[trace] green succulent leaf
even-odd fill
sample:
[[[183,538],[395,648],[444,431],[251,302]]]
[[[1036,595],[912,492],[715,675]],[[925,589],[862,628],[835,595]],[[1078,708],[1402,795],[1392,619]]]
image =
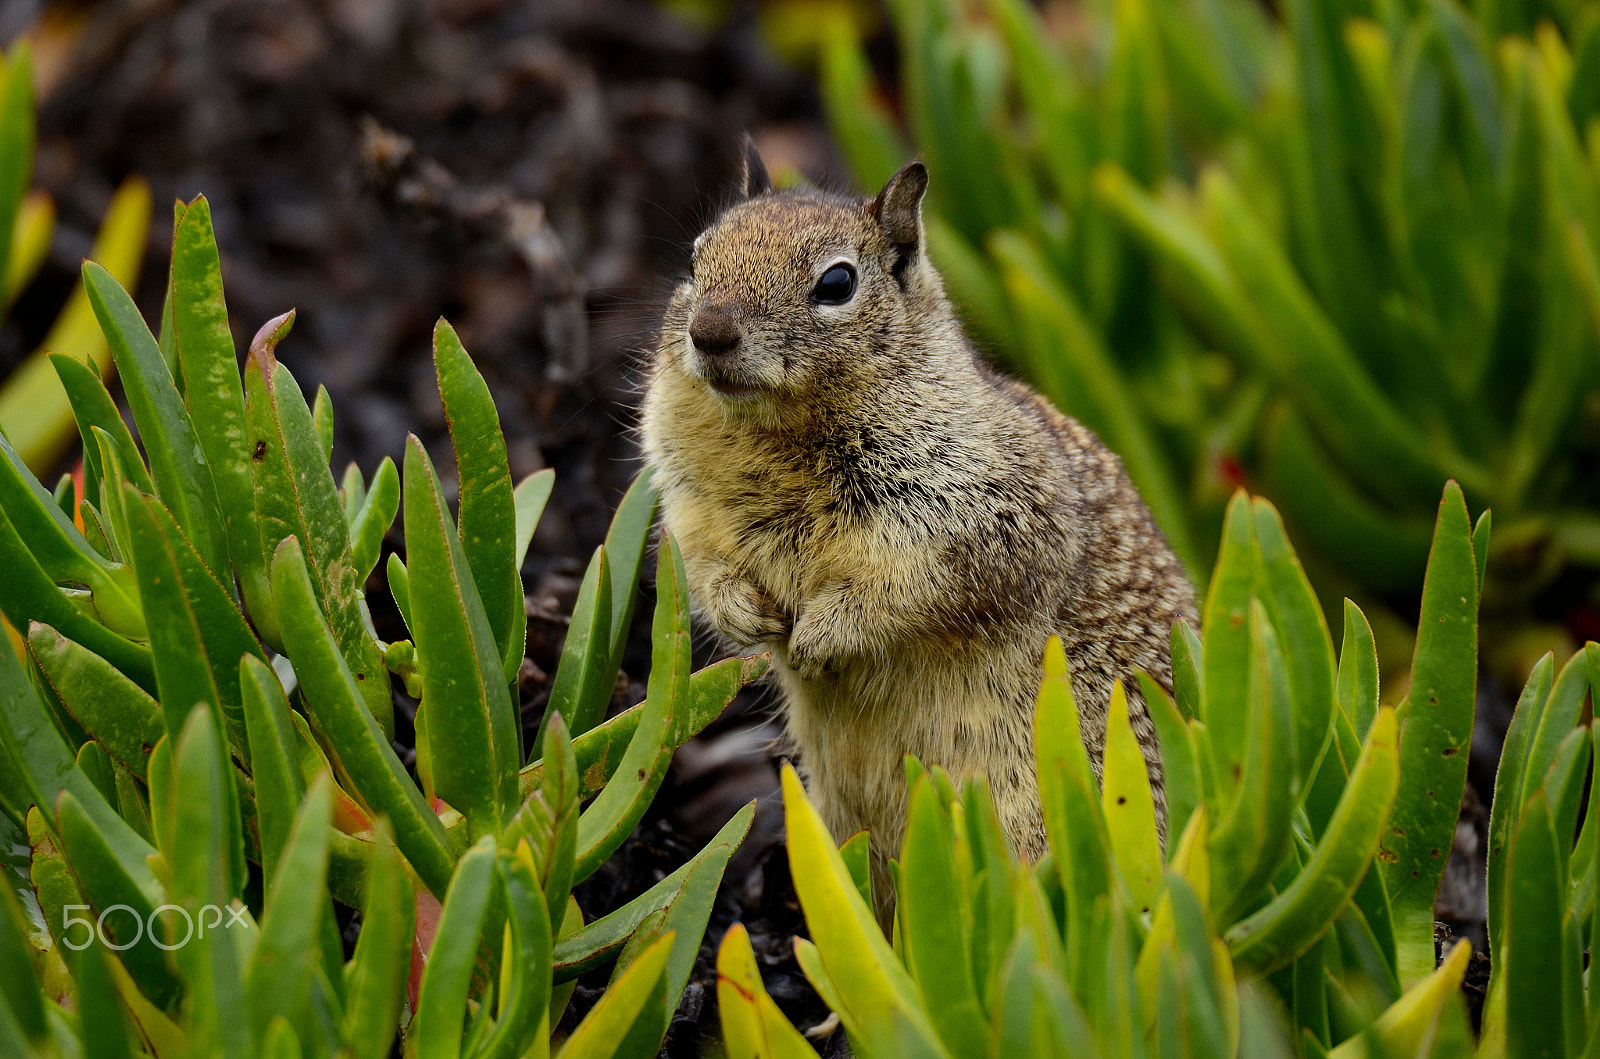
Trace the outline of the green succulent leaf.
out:
[[[1450,849],[1465,781],[1476,697],[1477,624],[1477,570],[1464,497],[1453,481],[1445,489],[1424,587],[1411,691],[1399,709],[1401,724],[1400,788],[1379,863],[1394,914],[1401,983],[1405,986],[1426,976],[1434,968],[1433,903],[1446,859],[1434,851]]]
[[[895,956],[878,925],[873,911],[865,905],[816,810],[810,804],[791,765],[783,768],[784,802],[791,872],[826,975],[838,988],[842,1016],[856,1027],[864,1047],[899,1053],[901,1022],[918,1044],[934,1055],[944,1055],[915,981]]]
[[[91,435],[91,427],[99,427],[113,438],[122,457],[123,472],[143,492],[154,493],[154,487],[131,433],[104,382],[91,365],[65,354],[51,353],[50,360],[69,399],[82,437],[87,440]],[[98,497],[104,473],[96,446],[86,443],[84,451],[86,497]]]
[[[603,720],[617,677],[611,670],[611,577],[604,545],[597,548],[583,579],[562,647],[561,660],[551,687],[546,716],[562,716],[575,736],[581,736]]]
[[[1379,687],[1378,664],[1374,637],[1363,611],[1347,598],[1344,602],[1344,627],[1336,679],[1337,697],[1340,707],[1352,726],[1357,737],[1364,740],[1377,713],[1379,704]]]
[[[916,980],[930,1022],[952,1055],[978,1056],[986,1054],[986,1024],[971,961],[965,957],[971,943],[970,919],[963,915],[964,888],[959,877],[951,820],[931,780],[924,776],[913,783],[905,839],[902,847],[898,911],[903,936],[905,965]]]
[[[632,621],[641,571],[651,532],[655,524],[659,493],[654,483],[655,468],[647,466],[638,474],[621,501],[610,525],[604,545],[611,576],[610,590],[611,620],[609,672],[613,681],[621,662],[623,649]]]
[[[51,627],[36,623],[30,628],[29,643],[34,657],[55,695],[75,720],[109,752],[114,759],[144,781],[148,755],[166,730],[159,703],[97,654],[65,638]]]
[[[725,934],[717,956],[717,997],[722,1024],[724,1044],[729,1054],[761,1059],[814,1059],[816,1052],[777,1006],[765,989],[747,931],[741,923],[735,923]]]
[[[552,934],[546,901],[531,864],[525,858],[502,855],[497,862],[498,882],[507,908],[505,940],[501,957],[501,976],[495,1025],[487,1038],[474,1053],[492,1059],[502,1056],[511,1059],[525,1055],[548,1030],[551,987],[550,974]]]
[[[308,790],[270,879],[259,939],[246,972],[245,990],[250,1002],[249,1017],[253,1033],[259,1040],[275,1018],[286,1018],[301,1040],[313,1040],[310,1005],[321,917],[332,912],[325,890],[332,808],[331,779],[324,774]]]
[[[409,592],[428,728],[450,736],[427,740],[431,775],[440,796],[467,817],[473,836],[494,833],[510,819],[518,803],[517,771],[520,760],[518,723],[493,634],[466,556],[442,496],[440,485],[420,440],[413,436],[408,441],[405,472],[406,491],[405,522],[410,574]]]
[[[663,977],[674,942],[674,935],[669,933],[661,936],[638,956],[625,973],[612,983],[600,1000],[590,1011],[557,1053],[557,1059],[608,1059],[617,1053],[636,1021],[645,1015]]]
[[[90,261],[83,265],[83,284],[107,338],[149,460],[150,475],[158,495],[190,539],[206,568],[219,578],[228,574],[227,540],[210,467],[191,420],[161,352],[129,295],[105,269]]]
[[[211,707],[201,704],[189,712],[173,752],[174,816],[170,854],[172,877],[169,899],[185,913],[184,924],[195,923],[194,936],[176,949],[177,964],[186,984],[185,1032],[190,1048],[242,1059],[250,1054],[249,1022],[239,1014],[248,1011],[240,950],[249,944],[250,924],[223,926],[239,888],[230,874],[230,852],[238,814],[228,803],[233,786],[227,763],[225,743],[217,736],[219,726]],[[199,924],[214,919],[213,928],[202,931]]]
[[[558,983],[568,981],[603,964],[618,953],[629,938],[647,918],[670,906],[678,897],[695,865],[707,858],[729,858],[748,832],[754,816],[754,803],[741,809],[691,861],[621,908],[558,940],[553,953],[554,979]]]
[[[1196,758],[1197,752],[1191,733],[1183,715],[1163,688],[1146,674],[1140,670],[1136,676],[1151,719],[1155,727],[1160,750],[1167,811],[1167,835],[1181,835],[1194,811],[1203,802],[1204,796]]]
[[[32,1048],[44,1049],[50,1041],[45,1001],[31,965],[26,914],[9,887],[0,888],[0,984],[0,1006],[8,1008],[16,1028]]]
[[[1083,987],[1095,962],[1092,928],[1096,905],[1112,893],[1114,876],[1110,840],[1082,737],[1064,651],[1059,639],[1052,637],[1045,648],[1043,677],[1034,720],[1035,749],[1043,814],[1051,852],[1067,896],[1067,921],[1065,925],[1069,978],[1075,988]]]
[[[676,747],[671,738],[677,718],[688,708],[691,659],[687,590],[681,555],[669,535],[662,535],[657,572],[657,602],[653,625],[653,653],[644,712],[614,777],[579,819],[578,854],[574,877],[577,882],[589,876],[618,847],[637,824],[662,781]]]
[[[461,1054],[463,1019],[466,1013],[468,993],[492,894],[496,866],[494,839],[486,835],[462,858],[449,885],[422,980],[414,1022],[410,1031],[419,1059],[454,1059]]]
[[[277,864],[289,842],[291,830],[306,789],[297,751],[296,738],[288,702],[271,667],[256,657],[247,655],[240,661],[244,716],[249,736],[251,774],[255,793],[255,811],[263,874],[270,879],[275,875]]]
[[[392,459],[386,456],[380,464],[369,489],[365,489],[350,527],[352,554],[358,585],[364,585],[376,566],[383,540],[393,524],[400,507],[400,477]]]
[[[314,720],[339,750],[339,762],[367,806],[390,819],[398,845],[424,884],[436,895],[446,892],[454,866],[446,831],[402,766],[382,729],[364,704],[359,686],[319,608],[298,539],[285,538],[271,567],[275,602],[282,620],[288,651]]]
[[[523,479],[513,491],[516,520],[516,548],[515,557],[516,567],[520,571],[532,539],[553,488],[555,476],[553,469],[545,469]]]
[[[1377,852],[1398,786],[1397,723],[1392,709],[1381,710],[1337,806],[1313,854],[1288,887],[1263,908],[1228,930],[1227,939],[1235,964],[1248,973],[1268,975],[1304,954],[1324,935],[1351,898]]]
[[[401,1009],[410,962],[415,913],[412,889],[386,819],[375,823],[372,859],[365,883],[362,926],[348,972],[347,997],[342,1028],[343,1047],[353,1059],[382,1059],[390,1053]]]
[[[315,393],[312,406],[312,416],[313,424],[322,447],[325,461],[331,461],[334,438],[334,427],[333,410],[331,397],[325,385],[319,384]]]
[[[271,603],[270,582],[257,512],[242,381],[225,303],[220,261],[207,200],[202,196],[182,207],[174,236],[169,295],[172,340],[185,384],[183,399],[210,473],[225,530],[227,552],[256,629],[268,643],[281,644]],[[124,454],[124,467],[133,466],[128,454]],[[227,567],[214,571],[226,580]]]
[[[316,597],[349,668],[359,676],[360,699],[389,739],[393,732],[393,708],[382,657],[360,605],[361,588],[342,506],[307,404],[293,376],[276,360],[274,349],[293,323],[292,312],[267,323],[253,340],[244,370],[245,422],[264,557],[271,564],[283,539],[297,537],[309,562]]]
[[[155,670],[149,646],[131,640],[89,617],[59,589],[50,575],[33,555],[11,520],[5,506],[0,506],[0,565],[8,574],[0,580],[0,610],[13,627],[26,630],[35,621],[49,625],[104,658],[147,691],[156,690]]]
[[[441,319],[434,330],[435,365],[439,389],[456,453],[460,486],[460,543],[485,612],[497,654],[503,665],[503,683],[515,682],[525,651],[526,614],[517,553],[517,513],[506,448],[492,394],[449,323]]]

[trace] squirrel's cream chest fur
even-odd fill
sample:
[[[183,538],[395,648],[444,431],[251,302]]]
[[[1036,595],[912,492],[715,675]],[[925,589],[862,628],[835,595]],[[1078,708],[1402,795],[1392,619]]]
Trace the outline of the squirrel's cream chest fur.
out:
[[[855,200],[809,191],[772,192],[753,150],[747,158],[747,195],[697,240],[691,277],[678,288],[665,315],[643,411],[643,441],[661,489],[663,523],[681,547],[693,602],[704,619],[736,645],[770,645],[789,729],[811,796],[838,840],[870,828],[875,859],[898,854],[906,802],[903,761],[906,753],[960,776],[987,773],[1003,822],[1020,853],[1036,858],[1045,846],[1032,749],[1032,717],[1045,641],[1054,632],[1065,643],[1085,734],[1097,767],[1111,685],[1140,667],[1170,688],[1169,630],[1176,619],[1194,620],[1191,588],[1117,459],[1090,432],[1022,384],[995,376],[978,358],[955,318],[924,249],[919,207],[928,176],[919,162],[903,168],[874,200]],[[1160,806],[1160,769],[1152,727],[1134,683],[1128,693]]]

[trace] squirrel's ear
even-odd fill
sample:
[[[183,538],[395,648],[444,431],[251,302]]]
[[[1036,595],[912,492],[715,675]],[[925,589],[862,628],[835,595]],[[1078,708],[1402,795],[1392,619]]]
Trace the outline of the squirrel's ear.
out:
[[[741,165],[742,172],[738,187],[748,199],[771,191],[773,187],[770,177],[752,138],[746,132],[744,139]]]
[[[903,167],[890,179],[870,206],[870,211],[883,228],[898,256],[894,269],[897,276],[922,254],[921,203],[928,186],[929,176],[925,165],[919,161],[913,161]]]

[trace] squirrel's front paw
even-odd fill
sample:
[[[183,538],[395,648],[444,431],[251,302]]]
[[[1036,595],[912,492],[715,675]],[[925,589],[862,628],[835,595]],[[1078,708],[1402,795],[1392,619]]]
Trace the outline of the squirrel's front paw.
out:
[[[714,604],[710,609],[709,617],[721,633],[738,644],[749,645],[782,639],[789,634],[791,622],[768,593],[752,580],[730,575],[719,582],[713,594]]]
[[[837,661],[832,644],[827,641],[823,625],[818,621],[802,622],[796,624],[788,645],[788,665],[802,680],[817,681],[837,672]]]

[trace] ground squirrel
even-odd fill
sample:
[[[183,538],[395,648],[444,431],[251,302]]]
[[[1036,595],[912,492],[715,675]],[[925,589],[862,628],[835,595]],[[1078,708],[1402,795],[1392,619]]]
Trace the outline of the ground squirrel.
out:
[[[920,206],[929,176],[920,161],[900,169],[874,199],[859,200],[808,190],[773,191],[757,153],[746,150],[744,196],[696,240],[690,275],[677,289],[666,311],[643,406],[643,446],[657,473],[663,522],[682,550],[692,601],[712,626],[737,645],[767,644],[810,795],[837,840],[869,828],[881,896],[883,857],[899,855],[906,804],[904,754],[960,776],[986,772],[1004,825],[1020,855],[1036,859],[1046,848],[1032,749],[1032,721],[1046,639],[1055,632],[1066,646],[1085,739],[1098,772],[1111,684],[1139,667],[1170,689],[1170,629],[1177,619],[1195,620],[1191,586],[1116,457],[1087,429],[1025,385],[993,374],[964,335],[925,250]],[[1154,730],[1135,682],[1127,690],[1161,814],[1165,807]]]

